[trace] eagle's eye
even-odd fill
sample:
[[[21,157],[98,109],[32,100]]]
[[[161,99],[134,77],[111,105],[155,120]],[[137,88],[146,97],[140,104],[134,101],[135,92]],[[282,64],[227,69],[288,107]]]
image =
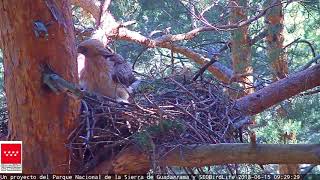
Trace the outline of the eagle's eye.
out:
[[[84,55],[87,55],[88,53],[88,48],[81,46],[79,46],[77,50],[79,54],[80,53]]]
[[[101,55],[106,59],[112,61],[113,61],[113,58],[109,58],[115,55],[111,54],[107,54],[109,55]]]

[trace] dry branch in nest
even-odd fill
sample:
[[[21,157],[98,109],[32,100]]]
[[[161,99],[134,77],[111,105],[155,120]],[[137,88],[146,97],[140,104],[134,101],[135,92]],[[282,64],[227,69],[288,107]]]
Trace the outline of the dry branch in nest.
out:
[[[135,145],[141,149],[141,151],[148,154],[151,160],[154,172],[158,172],[158,168],[157,161],[167,153],[176,148],[182,145],[191,144],[211,144],[232,142],[236,142],[239,135],[238,129],[242,127],[247,121],[235,107],[234,103],[222,92],[222,87],[212,80],[200,81],[190,83],[184,82],[181,77],[159,79],[151,81],[147,83],[143,83],[133,95],[130,104],[118,103],[111,99],[106,97],[80,90],[76,87],[67,83],[63,80],[57,80],[57,74],[53,75],[49,73],[44,79],[45,83],[55,90],[59,89],[82,98],[81,114],[79,118],[79,126],[70,134],[68,147],[74,152],[71,157],[83,167],[79,172],[84,173],[95,167],[98,163],[104,160],[110,160],[122,150],[130,145]]]

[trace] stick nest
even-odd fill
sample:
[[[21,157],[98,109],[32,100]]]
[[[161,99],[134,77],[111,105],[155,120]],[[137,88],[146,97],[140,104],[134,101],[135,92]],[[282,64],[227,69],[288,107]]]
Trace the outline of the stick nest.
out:
[[[211,144],[233,142],[237,142],[240,135],[239,129],[247,123],[246,118],[236,108],[234,102],[229,99],[222,91],[223,87],[213,80],[204,80],[190,83],[184,80],[180,77],[173,78],[165,78],[142,83],[130,100],[130,104],[122,104],[98,95],[85,96],[82,101],[81,114],[79,120],[79,126],[70,134],[68,147],[72,149],[72,157],[80,163],[83,168],[80,172],[87,172],[103,160],[112,158],[129,145],[136,145],[145,153],[149,153],[151,160],[161,157],[171,150],[181,145],[192,144]]]

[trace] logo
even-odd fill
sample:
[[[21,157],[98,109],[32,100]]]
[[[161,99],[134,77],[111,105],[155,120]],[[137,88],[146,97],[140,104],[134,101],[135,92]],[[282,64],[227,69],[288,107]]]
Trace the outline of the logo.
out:
[[[1,154],[0,159],[0,173],[22,173],[22,141],[0,141],[0,150]]]

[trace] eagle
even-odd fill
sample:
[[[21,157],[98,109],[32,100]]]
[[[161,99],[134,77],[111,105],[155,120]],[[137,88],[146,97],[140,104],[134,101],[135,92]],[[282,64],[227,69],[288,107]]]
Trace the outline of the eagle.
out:
[[[132,91],[132,87],[136,85],[138,79],[133,75],[133,71],[131,65],[120,55],[115,53],[109,48],[104,46],[103,43],[96,39],[89,39],[80,43],[77,48],[77,51],[85,56],[84,68],[80,72],[80,85],[83,89],[95,92],[109,97],[114,99],[118,102],[123,102],[128,103],[129,95]]]

